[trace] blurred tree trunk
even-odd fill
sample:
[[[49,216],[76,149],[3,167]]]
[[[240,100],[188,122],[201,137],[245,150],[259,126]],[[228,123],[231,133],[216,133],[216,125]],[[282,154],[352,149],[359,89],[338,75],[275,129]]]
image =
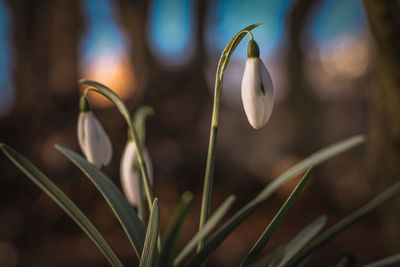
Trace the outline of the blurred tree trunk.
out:
[[[138,90],[143,91],[142,94],[149,102],[158,101],[167,95],[183,90],[187,91],[187,86],[195,85],[199,82],[205,85],[204,70],[205,59],[203,30],[206,9],[206,5],[205,1],[197,0],[195,8],[196,19],[193,23],[195,32],[194,36],[196,40],[194,43],[195,48],[195,53],[192,59],[186,66],[176,69],[161,65],[157,58],[154,58],[150,50],[148,40],[148,23],[151,10],[150,2],[146,0],[131,1],[129,0],[119,0],[119,6],[122,19],[122,23],[132,44],[130,53],[134,68],[135,78],[139,80],[139,85]],[[197,91],[192,91],[192,98],[196,98]]]
[[[71,133],[75,129],[78,95],[78,43],[82,24],[79,0],[45,0],[41,1],[31,0],[8,0],[3,2],[9,7],[11,21],[13,54],[11,59],[13,67],[13,83],[16,96],[16,102],[9,116],[0,119],[1,128],[0,135],[0,140],[14,147],[25,156],[40,166],[46,166],[46,173],[50,175],[64,172],[62,178],[67,179],[67,170],[56,164],[60,158],[64,159],[54,148],[54,143],[58,142],[64,144],[72,143],[76,144],[75,140],[71,141]],[[22,219],[21,233],[16,239],[12,240],[17,248],[22,248],[33,253],[21,253],[20,264],[28,262],[30,266],[36,266],[42,265],[34,259],[29,260],[30,255],[43,249],[41,241],[48,236],[49,229],[53,229],[55,218],[59,218],[59,210],[47,210],[32,217],[34,195],[40,191],[32,185],[14,165],[2,156],[0,163],[0,201],[6,208],[13,209]],[[49,263],[49,259],[39,259],[43,266]],[[13,225],[9,225],[11,233]]]
[[[190,171],[181,176],[190,176],[197,175],[203,171],[203,166],[188,166],[194,162],[201,162],[205,161],[198,152],[199,147],[202,143],[194,140],[203,140],[206,145],[207,139],[198,136],[205,132],[199,129],[204,114],[204,109],[207,105],[207,101],[211,102],[205,77],[205,71],[206,57],[204,41],[204,22],[207,8],[206,1],[199,0],[195,1],[194,10],[189,11],[194,15],[190,16],[193,34],[194,55],[184,66],[176,67],[171,67],[164,65],[154,57],[148,43],[149,29],[148,25],[151,14],[151,6],[149,1],[143,0],[134,1],[128,0],[118,0],[122,18],[122,23],[132,44],[130,53],[135,72],[135,78],[140,79],[139,98],[128,100],[130,106],[136,106],[143,103],[155,107],[155,115],[149,120],[147,133],[154,144],[162,141],[167,135],[174,150],[180,154],[176,156],[185,160],[176,162],[168,155],[163,155],[172,152],[164,150],[160,151],[153,150],[154,156],[161,158],[165,157],[171,161],[158,163],[158,167],[161,174],[164,170],[169,172],[173,169],[178,173],[184,169]],[[176,181],[186,183],[190,180],[180,179]],[[179,163],[179,167],[173,165]],[[153,128],[157,124],[157,129]]]
[[[371,173],[374,183],[378,184],[379,191],[400,180],[400,2],[396,0],[389,0],[385,1],[375,0],[365,0],[364,5],[370,27],[378,47],[378,58],[372,84],[372,93],[370,98],[371,106],[371,113],[369,129],[369,158]],[[400,198],[397,199],[386,205],[386,225],[385,229],[395,245],[397,251],[400,247],[400,229],[399,225],[400,211]]]
[[[136,104],[140,103],[146,88],[150,80],[154,77],[154,73],[158,72],[158,66],[156,63],[149,50],[147,34],[147,25],[150,1],[144,0],[130,1],[132,0],[119,0],[119,10],[121,17],[122,26],[123,26],[131,43],[130,52],[136,84],[136,89],[137,93],[135,96],[135,102]]]
[[[308,20],[312,10],[318,0],[298,0],[293,5],[288,17],[287,29],[288,33],[288,50],[286,64],[287,79],[289,94],[286,102],[294,117],[295,120],[294,131],[295,129],[293,150],[299,155],[304,155],[309,153],[317,143],[318,139],[316,135],[318,133],[317,129],[318,117],[318,104],[312,92],[304,69],[305,61],[304,54],[302,50],[308,24]]]
[[[78,95],[78,87],[77,83],[78,75],[78,43],[81,27],[81,17],[79,1],[60,0],[56,1],[12,0],[7,2],[11,11],[14,46],[15,51],[13,79],[16,92],[16,102],[11,115],[0,122],[7,125],[7,136],[2,138],[12,144],[19,144],[28,152],[34,138],[43,133],[44,127],[50,132],[54,125],[50,125],[45,121],[53,121],[64,124],[74,121],[68,117],[64,117],[56,120],[50,120],[49,117],[56,116],[53,111],[55,107],[63,107],[65,116],[72,116],[72,110],[76,108],[75,102]],[[24,130],[21,132],[21,124],[15,121],[24,121]]]

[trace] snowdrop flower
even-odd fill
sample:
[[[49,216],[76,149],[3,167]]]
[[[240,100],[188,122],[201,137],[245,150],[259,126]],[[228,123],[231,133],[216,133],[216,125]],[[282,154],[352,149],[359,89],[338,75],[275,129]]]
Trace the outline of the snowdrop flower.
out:
[[[100,123],[91,110],[88,101],[85,96],[82,96],[80,104],[80,109],[81,111],[79,115],[77,129],[78,140],[80,147],[88,162],[92,163],[99,168],[103,165],[107,165],[111,161],[112,153],[112,147],[111,142],[104,129]]]
[[[129,140],[126,145],[121,159],[120,172],[122,189],[130,204],[137,207],[137,200],[139,195],[138,184],[140,178],[141,180],[141,173],[138,161],[137,151],[136,146],[133,140]],[[150,183],[153,184],[153,170],[151,160],[148,151],[144,147],[143,152],[143,156],[146,163],[148,175],[150,180]],[[143,198],[145,190],[142,182],[142,191],[143,195],[141,197]]]
[[[254,40],[250,40],[248,47],[248,58],[246,62],[242,83],[241,92],[244,109],[249,122],[252,127],[256,129],[259,129],[266,125],[271,115],[274,102],[274,91],[272,81],[269,73],[259,56],[259,49],[257,44]]]

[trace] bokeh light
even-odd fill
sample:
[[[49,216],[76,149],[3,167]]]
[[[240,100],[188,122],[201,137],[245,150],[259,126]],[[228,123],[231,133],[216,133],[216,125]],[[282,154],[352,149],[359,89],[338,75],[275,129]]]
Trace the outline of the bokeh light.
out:
[[[9,39],[9,33],[11,29],[9,12],[2,0],[0,0],[0,117],[7,115],[11,110],[14,104],[15,98],[15,94],[13,85],[11,79],[11,59],[12,53],[10,44]]]
[[[372,43],[366,29],[365,17],[361,1],[340,1],[325,0],[315,7],[311,16],[308,33],[311,38],[310,42],[305,46],[308,63],[305,67],[309,78],[315,90],[320,97],[328,99],[328,98],[345,94],[349,90],[354,87],[354,82],[363,77],[370,68],[374,56]]]
[[[212,12],[207,22],[206,33],[207,45],[210,51],[215,51],[216,47],[218,51],[222,51],[229,40],[241,29],[249,25],[256,23],[263,23],[263,25],[252,31],[256,40],[260,47],[261,57],[265,58],[271,55],[278,46],[283,35],[284,20],[285,12],[287,12],[290,0],[272,0],[268,1],[256,0],[226,0],[220,1],[210,2]],[[247,57],[247,42],[242,42],[238,47],[236,52],[233,54],[233,58],[240,58],[242,59]]]
[[[154,54],[161,64],[169,66],[181,66],[189,61],[195,49],[194,30],[195,17],[194,0],[174,0],[173,2],[166,0],[153,0],[151,6],[148,26],[149,28],[149,42],[151,50]]]
[[[365,27],[365,16],[361,0],[347,1],[349,0],[325,0],[318,4],[317,4],[310,22],[311,24],[310,31],[312,39],[316,44],[325,48],[334,48],[338,45],[343,43],[343,41],[350,41],[355,38],[360,34],[362,34]]]
[[[135,83],[134,79],[133,70],[129,56],[128,50],[129,44],[125,38],[123,33],[118,24],[116,17],[115,3],[108,0],[91,0],[89,1],[83,1],[85,15],[88,31],[82,43],[82,51],[81,72],[84,78],[100,81],[111,88],[124,99],[130,96],[133,92]],[[95,106],[106,107],[112,105],[109,101],[103,97],[96,94],[90,94],[91,101]]]

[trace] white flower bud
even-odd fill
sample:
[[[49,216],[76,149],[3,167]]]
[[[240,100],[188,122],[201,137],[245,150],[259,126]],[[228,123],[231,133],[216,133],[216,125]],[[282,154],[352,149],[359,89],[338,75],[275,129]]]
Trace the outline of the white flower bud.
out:
[[[141,180],[141,173],[138,161],[137,150],[134,141],[129,140],[126,145],[121,159],[120,172],[122,189],[130,204],[137,207],[137,198],[139,194],[138,181],[139,177]],[[146,163],[148,175],[150,180],[150,183],[153,184],[153,170],[151,161],[150,156],[147,149],[143,149],[143,156]],[[143,187],[142,190],[143,195],[141,196],[142,198],[145,196],[144,192],[144,186],[142,182]]]
[[[112,155],[112,147],[111,142],[105,131],[100,123],[95,116],[91,110],[83,112],[83,111],[79,114],[77,130],[78,140],[80,147],[87,160],[99,168],[103,165],[107,165],[111,161]]]
[[[258,47],[253,40],[249,42],[249,58],[247,59],[242,82],[241,92],[244,109],[249,122],[252,127],[256,129],[259,129],[266,125],[271,115],[274,103],[274,91],[272,81],[269,73],[262,61],[258,56]]]

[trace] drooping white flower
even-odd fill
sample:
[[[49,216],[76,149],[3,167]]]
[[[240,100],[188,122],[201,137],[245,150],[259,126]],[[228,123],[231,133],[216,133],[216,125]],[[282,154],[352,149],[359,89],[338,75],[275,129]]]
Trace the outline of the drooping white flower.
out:
[[[254,40],[250,40],[248,48],[248,59],[247,59],[242,82],[241,92],[244,109],[249,122],[252,127],[256,129],[259,129],[266,125],[271,115],[274,103],[274,91],[271,77],[268,71],[259,57],[259,51],[258,46]]]
[[[130,204],[137,207],[137,202],[139,194],[138,179],[141,178],[141,174],[138,162],[138,158],[136,146],[133,140],[129,140],[126,145],[121,159],[120,172],[122,189]],[[144,147],[143,152],[143,156],[146,163],[149,179],[151,184],[153,184],[153,170],[151,160],[148,151]],[[141,196],[142,198],[146,195],[144,194],[145,190],[143,185],[142,191],[143,195]]]
[[[111,142],[104,129],[98,120],[88,106],[87,102],[85,108],[81,108],[81,111],[79,115],[77,129],[78,141],[81,149],[87,160],[91,163],[100,168],[103,165],[107,165],[111,161],[112,153],[112,146]]]

